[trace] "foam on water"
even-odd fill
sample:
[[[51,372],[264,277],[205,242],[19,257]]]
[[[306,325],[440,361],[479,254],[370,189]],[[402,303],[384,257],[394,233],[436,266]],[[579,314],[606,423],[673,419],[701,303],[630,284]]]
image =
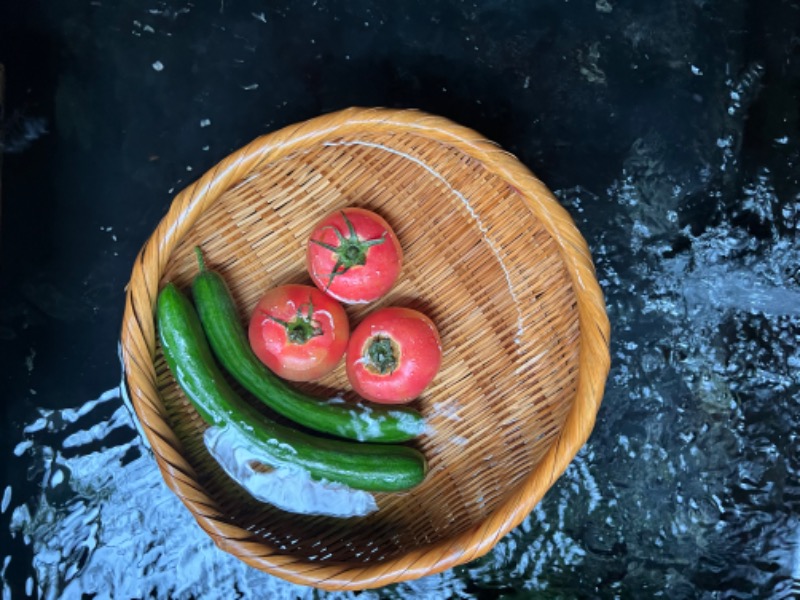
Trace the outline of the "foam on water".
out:
[[[12,490],[11,486],[7,486],[4,490],[2,501],[0,505],[0,513],[5,513],[10,505],[12,494]]]

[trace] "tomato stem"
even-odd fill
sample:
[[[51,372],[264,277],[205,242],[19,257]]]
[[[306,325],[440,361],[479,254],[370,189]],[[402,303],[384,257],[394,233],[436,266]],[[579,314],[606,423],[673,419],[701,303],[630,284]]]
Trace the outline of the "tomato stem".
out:
[[[398,365],[399,359],[399,349],[396,343],[390,338],[386,336],[374,336],[368,343],[364,353],[365,365],[369,371],[382,375],[386,375],[395,371]]]
[[[310,298],[308,304],[300,305],[294,318],[290,321],[283,320],[273,316],[265,311],[262,311],[265,317],[283,326],[286,332],[288,341],[295,344],[301,345],[306,343],[314,337],[323,335],[324,331],[317,320],[313,318],[313,303]],[[303,312],[303,307],[308,306],[308,312],[306,316]]]
[[[329,275],[326,291],[329,289],[335,277],[345,273],[354,266],[362,266],[366,264],[368,251],[370,247],[385,243],[387,234],[386,230],[379,238],[368,240],[359,239],[354,226],[343,210],[342,216],[348,229],[348,235],[344,236],[335,226],[324,227],[323,229],[332,229],[340,244],[336,246],[312,239],[310,241],[336,254],[336,262],[332,271]]]

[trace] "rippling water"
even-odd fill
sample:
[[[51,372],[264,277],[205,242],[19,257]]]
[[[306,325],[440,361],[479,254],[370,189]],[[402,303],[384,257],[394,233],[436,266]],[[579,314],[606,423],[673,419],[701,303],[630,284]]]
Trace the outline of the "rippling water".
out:
[[[6,488],[1,509],[10,512],[10,536],[31,548],[32,564],[18,566],[6,557],[3,571],[4,595],[12,597],[8,581],[18,579],[24,568],[26,596],[38,592],[43,598],[76,597],[86,594],[124,598],[151,594],[158,598],[231,597],[311,598],[321,594],[309,588],[296,586],[258,572],[217,549],[162,480],[156,465],[116,387],[76,409],[41,411],[41,417],[29,425],[14,452],[17,460],[23,460],[42,493],[25,501],[15,500],[13,488]],[[546,587],[543,576],[556,565],[578,565],[587,552],[563,530],[566,523],[566,503],[561,503],[555,520],[550,521],[539,507],[518,530],[502,541],[492,556],[478,563],[414,583],[398,585],[378,593],[361,593],[358,597],[407,597],[411,592],[433,598],[477,597],[469,588],[482,581],[491,587],[499,569],[510,569],[514,582],[529,588]],[[588,493],[588,513],[595,511],[601,499],[583,453],[564,476],[572,493]],[[530,538],[539,532],[552,532],[529,547]],[[355,597],[350,593],[333,594],[329,597]]]

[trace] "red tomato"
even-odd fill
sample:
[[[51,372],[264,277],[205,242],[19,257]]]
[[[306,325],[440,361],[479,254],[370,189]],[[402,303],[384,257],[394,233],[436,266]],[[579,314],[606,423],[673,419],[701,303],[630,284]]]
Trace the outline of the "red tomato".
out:
[[[378,310],[368,315],[351,334],[345,362],[348,378],[355,391],[364,398],[377,402],[390,404],[407,402],[417,397],[431,383],[441,364],[441,344],[438,332],[432,321],[422,313],[408,308],[391,307]]]
[[[349,333],[349,323],[346,313],[340,304],[313,286],[307,285],[289,284],[269,290],[260,300],[252,314],[249,326],[249,338],[251,347],[259,359],[278,376],[293,381],[307,381],[319,378],[331,371],[341,359],[346,349]]]
[[[312,279],[319,288],[338,300],[350,304],[366,303],[376,300],[386,294],[396,281],[402,266],[402,250],[396,235],[386,221],[374,212],[359,208],[347,208],[330,214],[314,227],[309,239],[307,250],[307,268]]]

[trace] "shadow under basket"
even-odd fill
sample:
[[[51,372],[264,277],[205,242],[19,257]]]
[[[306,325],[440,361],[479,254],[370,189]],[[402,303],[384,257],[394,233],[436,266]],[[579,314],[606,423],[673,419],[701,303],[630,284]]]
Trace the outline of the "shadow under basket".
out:
[[[164,478],[219,547],[255,567],[293,582],[335,591],[373,588],[437,573],[482,556],[528,515],[589,437],[600,404],[609,367],[609,323],[587,245],[567,213],[548,190],[518,160],[472,131],[441,118],[410,110],[349,109],[284,128],[259,138],[220,162],[179,195],[136,259],[128,287],[121,338],[126,387]],[[350,206],[366,207],[382,215],[396,231],[406,256],[400,278],[389,295],[373,305],[346,308],[352,325],[378,306],[403,305],[423,311],[439,326],[443,347],[443,365],[433,383],[413,405],[425,415],[431,430],[412,443],[426,455],[431,469],[423,484],[403,494],[377,494],[378,511],[366,517],[342,519],[291,514],[255,500],[225,475],[206,450],[202,439],[206,427],[170,375],[158,344],[154,310],[158,292],[169,280],[186,290],[198,271],[192,247],[201,245],[208,265],[224,274],[246,324],[259,297],[272,286],[309,281],[305,268],[305,245],[312,227],[330,211]],[[299,386],[312,393],[339,391],[353,399],[342,364],[322,381]]]

